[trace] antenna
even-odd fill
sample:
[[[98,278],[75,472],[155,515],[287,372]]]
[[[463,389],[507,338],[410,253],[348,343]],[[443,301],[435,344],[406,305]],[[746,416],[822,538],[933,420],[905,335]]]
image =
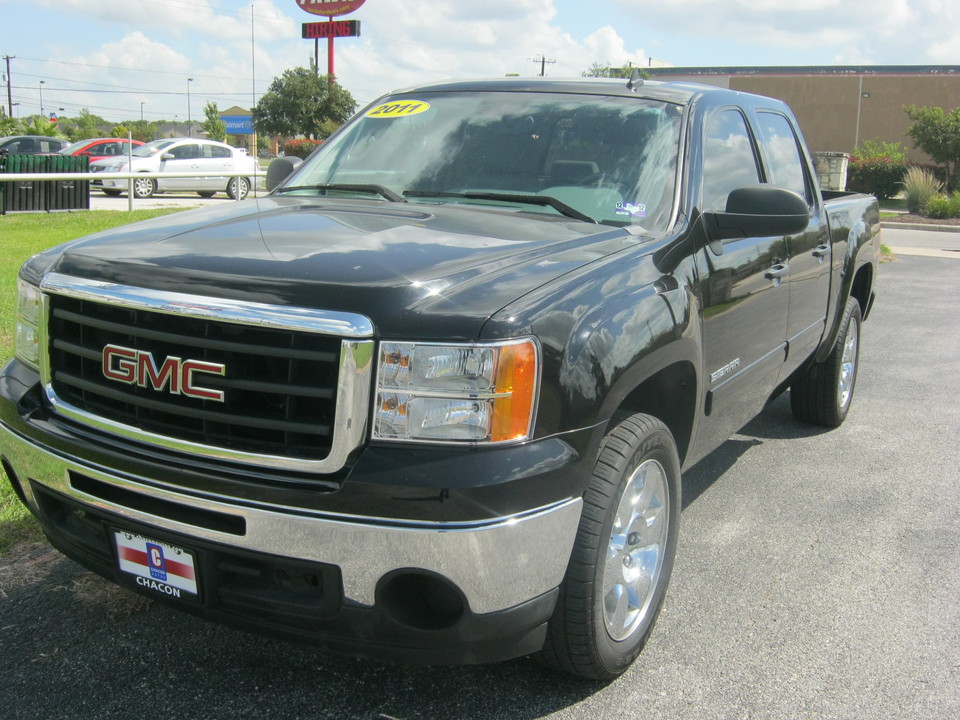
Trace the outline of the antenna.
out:
[[[636,94],[638,88],[642,87],[644,83],[640,70],[638,68],[634,68],[631,74],[631,76],[627,84],[627,89]]]

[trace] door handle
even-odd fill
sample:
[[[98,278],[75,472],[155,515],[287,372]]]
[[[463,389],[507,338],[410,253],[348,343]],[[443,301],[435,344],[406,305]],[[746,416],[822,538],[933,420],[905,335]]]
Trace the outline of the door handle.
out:
[[[790,265],[783,263],[772,266],[765,274],[764,277],[771,280],[779,280],[788,274]]]
[[[822,259],[831,254],[831,247],[828,245],[819,245],[813,252],[814,257],[820,258]]]

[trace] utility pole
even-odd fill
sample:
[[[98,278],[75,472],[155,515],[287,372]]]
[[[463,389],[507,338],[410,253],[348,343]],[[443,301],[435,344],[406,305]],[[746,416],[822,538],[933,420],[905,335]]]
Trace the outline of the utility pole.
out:
[[[549,63],[550,64],[554,64],[558,61],[554,59],[548,59],[543,55],[539,56],[531,61],[541,64],[540,77],[545,77],[545,65]]]
[[[8,117],[13,117],[12,87],[11,78],[10,61],[16,57],[7,55],[4,58],[6,62],[6,75],[7,85],[8,107]]]

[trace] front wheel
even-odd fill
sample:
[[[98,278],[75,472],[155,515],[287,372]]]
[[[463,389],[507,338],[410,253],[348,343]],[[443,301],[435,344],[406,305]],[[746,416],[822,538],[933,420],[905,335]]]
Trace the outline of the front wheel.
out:
[[[651,632],[664,599],[676,552],[680,506],[680,465],[675,441],[664,424],[651,416],[637,414],[628,418],[607,434],[585,496],[579,529],[541,657],[546,664],[586,679],[610,680],[624,672],[640,653]]]
[[[104,195],[111,197],[117,197],[121,195],[122,190],[108,189],[101,189]]]
[[[857,377],[859,361],[860,329],[862,318],[859,302],[851,297],[847,301],[842,322],[842,329],[829,355],[823,363],[812,363],[800,372],[790,385],[791,408],[795,418],[803,422],[830,427],[838,427],[845,420],[851,405]]]
[[[133,184],[134,196],[137,198],[144,199],[152,197],[156,190],[156,182],[152,179],[148,177],[139,177],[134,179]]]
[[[249,182],[245,177],[235,177],[230,179],[227,186],[226,191],[228,195],[231,199],[238,199],[238,194],[240,200],[245,199],[249,192],[250,187]]]

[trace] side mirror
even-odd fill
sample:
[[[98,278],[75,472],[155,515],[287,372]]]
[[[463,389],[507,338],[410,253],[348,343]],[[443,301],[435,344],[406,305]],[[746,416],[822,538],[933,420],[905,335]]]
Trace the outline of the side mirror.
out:
[[[736,189],[729,194],[725,212],[708,211],[703,213],[704,227],[712,249],[718,254],[722,253],[722,241],[746,238],[797,234],[804,231],[810,223],[809,208],[805,200],[792,191],[769,185],[755,185]]]
[[[285,157],[273,159],[268,168],[265,183],[267,192],[271,192],[280,185],[302,164],[303,160],[295,156]]]
[[[171,153],[166,153],[161,156],[161,160],[165,161],[169,160],[173,160],[177,158],[176,157],[175,155]]]

